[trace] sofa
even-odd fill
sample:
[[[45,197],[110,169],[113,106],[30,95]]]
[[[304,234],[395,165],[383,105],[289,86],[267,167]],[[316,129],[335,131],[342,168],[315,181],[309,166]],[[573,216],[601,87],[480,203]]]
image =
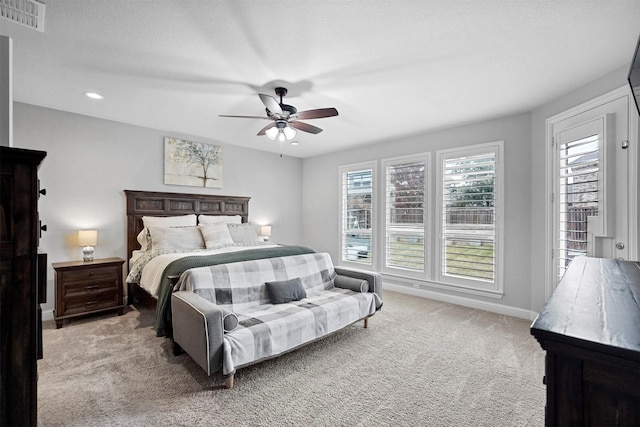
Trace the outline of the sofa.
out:
[[[171,302],[174,344],[178,350],[185,350],[209,375],[219,371],[224,378],[226,388],[232,388],[236,369],[281,355],[328,335],[361,320],[368,326],[368,319],[382,307],[382,279],[378,273],[333,266],[330,255],[324,252],[298,255],[218,265],[187,270],[180,277],[171,296]]]

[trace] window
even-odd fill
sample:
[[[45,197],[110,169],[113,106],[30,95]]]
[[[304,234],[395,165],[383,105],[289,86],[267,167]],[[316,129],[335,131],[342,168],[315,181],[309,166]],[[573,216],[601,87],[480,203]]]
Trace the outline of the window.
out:
[[[373,189],[374,167],[373,163],[363,165],[341,167],[341,192],[342,196],[341,207],[341,256],[343,261],[352,262],[372,266],[373,260],[372,230],[374,225],[373,220]]]
[[[439,211],[440,216],[439,255],[439,281],[486,290],[502,291],[499,264],[501,225],[501,204],[502,190],[500,159],[503,144],[499,142],[462,149],[446,150],[438,152],[439,166]]]
[[[390,269],[399,269],[408,272],[425,272],[425,200],[427,155],[385,161],[385,198],[386,202],[385,211],[385,268]]]
[[[554,191],[555,217],[555,245],[554,255],[556,267],[556,280],[560,279],[573,259],[579,256],[594,256],[592,245],[594,236],[606,236],[611,230],[607,223],[607,213],[604,209],[606,196],[605,190],[607,181],[605,174],[606,164],[605,160],[606,152],[603,141],[606,125],[604,116],[596,119],[563,129],[554,135],[556,172],[556,187]]]
[[[431,166],[431,152],[423,153],[340,167],[341,204],[340,209],[340,241],[341,261],[346,264],[381,271],[390,281],[419,288],[424,284],[493,297],[502,293],[503,185],[502,160],[503,142],[495,142],[436,152],[436,168]],[[437,177],[437,186],[431,187],[431,177]]]

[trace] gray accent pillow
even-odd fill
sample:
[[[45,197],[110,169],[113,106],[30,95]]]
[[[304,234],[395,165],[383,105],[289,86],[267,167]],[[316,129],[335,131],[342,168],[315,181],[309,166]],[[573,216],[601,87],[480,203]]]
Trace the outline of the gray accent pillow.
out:
[[[369,291],[369,285],[368,281],[340,275],[336,275],[334,282],[334,286],[340,288],[347,289],[351,290],[355,292],[366,293]]]
[[[273,304],[278,304],[301,300],[301,299],[306,298],[306,293],[300,278],[294,278],[286,281],[268,282],[266,284],[267,291]]]
[[[223,313],[223,328],[224,332],[232,332],[238,325],[238,319],[236,314],[224,308],[221,308]]]

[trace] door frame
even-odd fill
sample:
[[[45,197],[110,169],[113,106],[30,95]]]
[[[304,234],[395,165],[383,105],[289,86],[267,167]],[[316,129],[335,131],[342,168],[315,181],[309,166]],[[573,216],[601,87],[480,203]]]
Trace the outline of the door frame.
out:
[[[628,186],[627,195],[628,205],[627,214],[630,219],[628,223],[628,253],[629,259],[636,260],[638,259],[638,193],[638,131],[640,119],[636,113],[636,108],[629,87],[626,85],[550,117],[545,120],[545,207],[546,216],[545,225],[545,302],[549,299],[555,288],[555,278],[553,268],[554,220],[552,196],[554,189],[554,178],[555,171],[553,137],[553,127],[560,122],[621,98],[626,98],[628,121],[628,139],[629,145],[627,149],[629,153],[628,172]],[[619,144],[621,140],[614,143]]]

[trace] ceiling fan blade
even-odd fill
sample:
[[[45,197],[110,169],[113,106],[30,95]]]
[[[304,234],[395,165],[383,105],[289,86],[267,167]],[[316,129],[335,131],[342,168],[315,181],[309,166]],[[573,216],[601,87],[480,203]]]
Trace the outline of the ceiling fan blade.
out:
[[[295,114],[296,118],[304,120],[309,119],[313,119],[329,117],[338,116],[338,111],[334,108],[320,108],[322,109],[317,109],[302,111]]]
[[[275,114],[282,116],[283,115],[283,111],[276,99],[268,95],[263,94],[259,94],[259,96],[264,105],[266,106],[268,110]]]
[[[266,135],[266,131],[271,128],[275,126],[275,122],[273,122],[266,126],[257,133],[257,137],[258,136]]]
[[[235,115],[219,115],[219,117],[242,118],[262,119],[271,120],[270,118],[261,116],[253,116]]]
[[[318,127],[305,123],[297,121],[292,121],[287,124],[292,127],[298,130],[314,134],[318,134],[318,133],[322,132],[322,129]]]

